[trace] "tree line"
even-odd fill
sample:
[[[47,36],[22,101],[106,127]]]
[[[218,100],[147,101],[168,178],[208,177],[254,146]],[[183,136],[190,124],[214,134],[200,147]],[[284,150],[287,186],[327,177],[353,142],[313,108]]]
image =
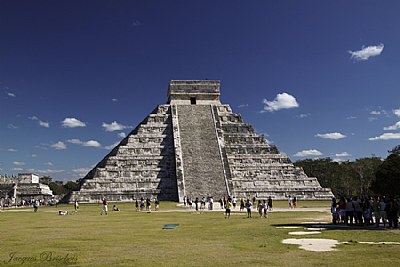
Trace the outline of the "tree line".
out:
[[[390,154],[385,160],[378,157],[371,157],[361,158],[354,161],[336,162],[330,158],[318,159],[307,159],[298,161],[293,164],[303,168],[306,174],[310,177],[317,177],[322,187],[326,187],[330,188],[336,197],[345,196],[373,196],[377,195],[390,196],[400,196],[400,145],[387,152]]]

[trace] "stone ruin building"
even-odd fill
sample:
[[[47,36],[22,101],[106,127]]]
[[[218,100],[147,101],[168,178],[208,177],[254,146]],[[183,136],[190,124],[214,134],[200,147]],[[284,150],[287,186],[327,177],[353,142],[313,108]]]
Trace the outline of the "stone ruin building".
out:
[[[23,201],[30,201],[35,199],[42,200],[48,200],[53,198],[53,194],[51,190],[48,185],[42,184],[39,180],[39,176],[31,173],[21,173],[16,177],[1,177],[0,184],[0,201],[2,204],[15,205],[15,204],[19,205]]]
[[[257,134],[252,126],[244,122],[240,114],[234,113],[229,105],[220,103],[220,82],[211,80],[173,80],[169,82],[167,104],[158,105],[148,116],[79,182],[79,189],[66,197],[66,201],[97,202],[105,196],[112,201],[131,201],[136,198],[144,197],[157,198],[161,200],[182,201],[185,196],[190,197],[211,196],[215,199],[225,196],[247,197],[256,195],[260,198],[286,199],[290,195],[302,199],[328,199],[334,196],[330,189],[322,188],[316,177],[308,177],[301,168],[295,167],[287,156],[279,152],[276,146],[266,141],[263,135]]]

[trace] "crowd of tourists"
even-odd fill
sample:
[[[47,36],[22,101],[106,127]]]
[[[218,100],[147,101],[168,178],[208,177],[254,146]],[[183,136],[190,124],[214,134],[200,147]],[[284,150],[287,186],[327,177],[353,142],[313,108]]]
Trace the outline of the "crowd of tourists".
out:
[[[392,197],[388,198],[378,196],[374,197],[359,197],[355,196],[350,198],[341,197],[338,202],[336,198],[332,198],[331,208],[332,218],[332,224],[339,224],[363,226],[369,226],[374,225],[379,228],[381,224],[385,227],[394,228],[398,228],[398,224],[400,200]]]
[[[268,218],[268,210],[272,210],[272,199],[270,196],[267,200],[265,199],[258,199],[254,196],[252,200],[250,198],[244,199],[245,198],[237,199],[234,195],[233,197],[229,196],[228,197],[224,196],[225,197],[219,199],[218,202],[221,210],[225,210],[225,218],[230,218],[231,210],[237,208],[239,203],[239,208],[241,212],[246,210],[247,214],[247,218],[252,218],[252,209],[256,209],[258,211],[260,218],[265,217],[263,218]],[[211,211],[215,209],[214,200],[212,196],[206,197],[196,197],[194,200],[190,197],[184,196],[183,200],[184,206],[190,209],[194,208],[196,212],[197,211],[201,212],[207,209]]]

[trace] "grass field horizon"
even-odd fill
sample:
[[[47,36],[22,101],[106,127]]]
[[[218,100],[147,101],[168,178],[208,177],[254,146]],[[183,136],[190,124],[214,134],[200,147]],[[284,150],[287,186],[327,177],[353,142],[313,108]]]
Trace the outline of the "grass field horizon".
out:
[[[159,212],[136,212],[134,203],[114,203],[122,210],[118,212],[109,211],[108,215],[100,215],[102,206],[97,204],[81,204],[78,212],[73,212],[73,205],[63,205],[48,207],[40,207],[38,212],[34,213],[32,208],[11,208],[0,212],[2,248],[0,252],[0,266],[234,266],[388,266],[400,266],[400,245],[392,244],[363,244],[359,242],[400,242],[400,230],[376,230],[370,227],[321,230],[321,234],[310,236],[293,236],[289,235],[294,229],[276,228],[283,225],[301,225],[305,222],[330,222],[329,205],[329,201],[300,201],[298,209],[289,211],[286,201],[274,201],[276,210],[270,213],[268,219],[259,218],[258,213],[253,212],[253,218],[248,219],[246,213],[236,208],[229,219],[225,219],[223,212],[217,203],[214,212],[197,213],[193,210],[189,211],[173,202],[162,202]],[[335,251],[325,252],[313,252],[300,249],[298,245],[283,244],[282,240],[289,238],[313,238],[334,239],[346,244],[337,245]],[[177,228],[170,230],[161,229],[167,224],[179,224]],[[72,215],[59,216],[57,210],[70,210]],[[310,211],[306,207],[323,209]]]

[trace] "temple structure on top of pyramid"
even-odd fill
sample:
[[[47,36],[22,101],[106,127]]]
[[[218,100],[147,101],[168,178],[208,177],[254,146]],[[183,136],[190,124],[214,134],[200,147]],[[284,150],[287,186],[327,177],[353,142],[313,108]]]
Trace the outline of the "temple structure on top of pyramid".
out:
[[[214,200],[227,195],[243,198],[256,196],[260,198],[286,199],[289,195],[302,199],[328,199],[334,196],[330,189],[322,188],[316,177],[308,177],[301,168],[295,167],[287,156],[279,152],[276,146],[266,141],[263,135],[257,134],[252,126],[244,122],[239,114],[234,113],[229,105],[220,103],[220,82],[213,80],[171,80],[168,87],[168,102],[157,106],[148,116],[79,182],[79,190],[72,193],[65,199],[70,202],[77,200],[81,202],[97,202],[105,197],[112,201],[129,201],[142,197],[157,198],[161,200],[182,201],[184,196],[191,197],[213,196]]]

